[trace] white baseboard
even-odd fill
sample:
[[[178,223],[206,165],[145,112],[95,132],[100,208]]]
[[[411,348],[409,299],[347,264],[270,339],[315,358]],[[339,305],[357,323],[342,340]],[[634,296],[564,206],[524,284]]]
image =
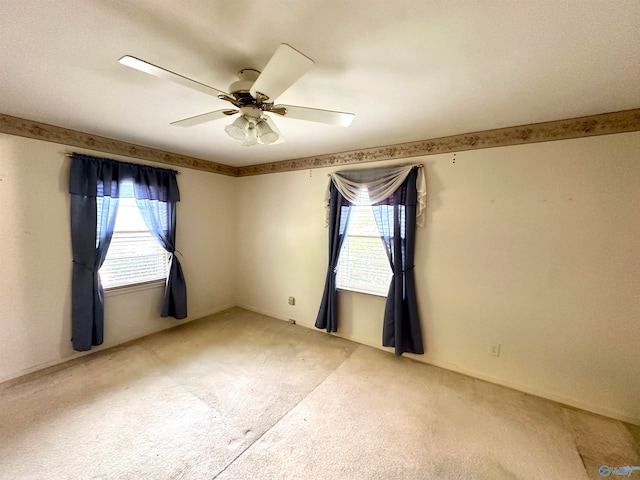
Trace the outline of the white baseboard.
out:
[[[558,394],[553,392],[543,391],[536,388],[495,377],[448,362],[432,358],[427,355],[404,354],[406,357],[419,362],[431,365],[475,378],[549,400],[571,407],[640,426],[640,418],[619,410],[592,404]],[[352,336],[347,336],[339,332],[330,334],[342,338],[394,354],[393,348],[386,347]],[[240,307],[250,311],[286,321],[288,319],[273,313],[248,305],[237,305]],[[317,330],[314,325],[309,325],[303,322],[295,322],[307,328]]]
[[[205,317],[217,314],[224,311],[232,308],[237,305],[234,303],[230,303],[222,306],[219,306],[194,314],[193,317],[188,320],[188,322],[201,319]]]
[[[564,405],[640,426],[640,418],[626,412],[611,408],[593,404],[552,392],[543,391],[530,386],[517,383],[489,375],[448,362],[427,356],[407,354],[406,357],[422,363],[428,364],[522,392],[557,402]],[[104,344],[86,352],[77,352],[71,356],[50,361],[16,372],[5,377],[0,377],[0,383],[15,379],[28,374],[64,363],[68,361],[133,341],[148,335],[179,326],[186,322],[182,322],[140,335],[118,340],[116,343]],[[234,307],[240,308],[284,321],[290,321],[286,316],[243,303],[228,304],[203,311],[193,315],[186,323],[219,313]],[[351,336],[343,335],[339,332],[332,335],[388,352],[393,354],[393,349],[368,341]],[[317,330],[313,324],[307,324],[296,319],[297,324],[306,328]]]
[[[243,309],[256,313],[274,318],[285,321],[288,321],[289,319],[277,313],[268,311],[254,306],[242,303],[238,303],[236,306]]]
[[[619,410],[592,404],[573,398],[551,392],[544,391],[525,385],[513,382],[488,375],[453,364],[428,357],[423,359],[415,358],[419,356],[412,355],[411,358],[434,366],[459,373],[495,384],[510,388],[525,393],[550,400],[573,408],[615,419],[640,426],[640,418]]]
[[[74,352],[69,356],[56,359],[23,369],[0,378],[0,383],[6,382],[44,369],[56,366],[75,359],[111,348],[116,347],[152,334],[180,326],[205,317],[219,313],[235,306],[235,304],[229,304],[222,306],[213,308],[196,314],[185,320],[180,320],[173,325],[162,327],[152,331],[147,332],[141,335],[135,335],[117,340],[111,343],[104,343],[98,346],[94,346],[91,350],[82,352]]]

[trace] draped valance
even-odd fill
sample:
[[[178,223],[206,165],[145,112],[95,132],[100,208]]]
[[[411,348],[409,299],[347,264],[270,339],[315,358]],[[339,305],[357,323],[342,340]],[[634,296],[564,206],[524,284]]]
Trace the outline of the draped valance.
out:
[[[154,200],[165,202],[176,202],[180,200],[180,195],[176,179],[177,171],[124,162],[75,153],[73,157],[73,161],[69,181],[69,190],[71,194],[93,197],[106,197],[119,198],[121,194],[122,181],[127,180],[134,184],[136,198]]]
[[[423,165],[408,165],[406,166],[398,166],[367,169],[355,169],[339,171],[328,174],[331,179],[327,188],[325,198],[325,203],[328,209],[329,201],[329,187],[332,182],[342,196],[348,201],[353,204],[361,203],[360,190],[366,187],[371,205],[381,202],[391,196],[404,182],[411,170],[415,167],[419,167],[416,184],[417,188],[416,220],[419,227],[424,227],[424,213],[426,205],[426,184]]]

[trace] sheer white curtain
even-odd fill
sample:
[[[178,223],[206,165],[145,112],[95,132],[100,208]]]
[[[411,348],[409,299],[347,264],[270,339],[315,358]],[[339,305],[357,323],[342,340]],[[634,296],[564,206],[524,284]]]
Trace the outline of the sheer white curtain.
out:
[[[344,198],[353,204],[357,204],[361,202],[360,194],[363,187],[367,189],[370,203],[375,204],[387,198],[395,192],[403,183],[409,174],[412,168],[422,165],[414,165],[348,170],[329,173],[330,180],[329,184],[333,183]],[[417,189],[416,222],[419,227],[424,227],[425,221],[423,216],[426,206],[426,183],[423,168],[419,168],[416,185]],[[325,204],[328,210],[329,200],[329,185],[325,197]]]

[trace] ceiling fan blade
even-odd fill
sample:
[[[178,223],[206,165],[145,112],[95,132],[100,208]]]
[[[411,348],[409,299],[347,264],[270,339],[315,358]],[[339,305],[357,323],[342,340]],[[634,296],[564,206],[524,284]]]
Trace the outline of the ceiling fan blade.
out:
[[[217,89],[188,78],[178,74],[152,64],[132,56],[127,55],[119,59],[119,63],[129,67],[161,78],[166,79],[189,88],[194,89],[209,95],[218,96],[220,93],[226,95],[226,92]]]
[[[284,116],[291,118],[339,126],[348,127],[354,119],[355,115],[351,113],[340,112],[334,111],[287,105],[274,105],[273,113],[279,114],[280,109],[284,108],[286,112]]]
[[[258,92],[272,101],[278,97],[306,72],[312,68],[314,64],[313,60],[286,44],[281,44],[277,49],[250,90],[251,95],[256,99]]]
[[[176,121],[171,123],[171,125],[183,127],[189,127],[216,120],[229,115],[232,115],[239,112],[236,110],[229,110],[225,109],[223,110],[218,110],[206,113],[199,115]]]

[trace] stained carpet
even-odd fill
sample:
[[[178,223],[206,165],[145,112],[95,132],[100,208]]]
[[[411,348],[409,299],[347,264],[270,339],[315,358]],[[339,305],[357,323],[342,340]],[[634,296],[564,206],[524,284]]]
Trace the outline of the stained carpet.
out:
[[[417,362],[237,308],[0,385],[0,479],[474,479],[597,479],[600,466],[640,465],[640,427],[564,407],[559,404]]]

